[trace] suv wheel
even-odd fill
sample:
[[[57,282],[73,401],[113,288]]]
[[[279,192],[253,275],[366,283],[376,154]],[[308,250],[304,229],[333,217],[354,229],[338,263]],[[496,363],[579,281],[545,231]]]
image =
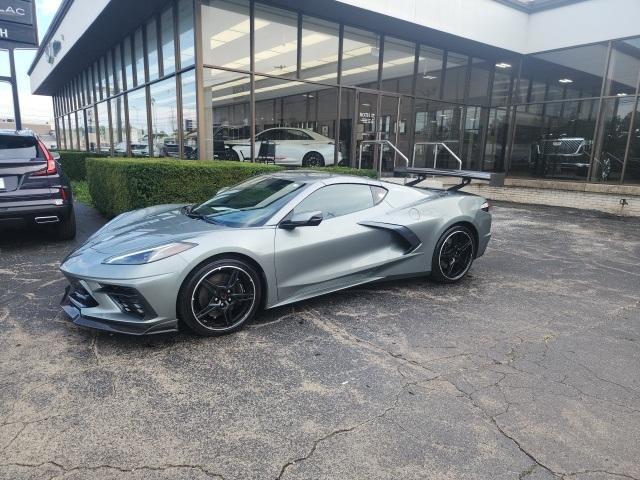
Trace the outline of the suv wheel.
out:
[[[58,239],[63,240],[73,240],[76,236],[76,223],[75,212],[72,208],[68,219],[59,224],[56,231]]]

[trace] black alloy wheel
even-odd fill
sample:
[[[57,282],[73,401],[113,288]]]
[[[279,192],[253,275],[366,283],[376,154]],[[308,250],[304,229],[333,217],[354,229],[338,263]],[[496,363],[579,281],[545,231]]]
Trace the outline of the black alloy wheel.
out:
[[[303,166],[308,167],[321,167],[325,166],[325,161],[323,157],[320,153],[316,152],[309,152],[304,156],[303,161]]]
[[[468,272],[472,264],[475,257],[475,243],[473,235],[465,226],[455,226],[445,232],[439,240],[433,255],[431,275],[433,279],[443,283],[453,283],[458,281],[464,277]]]
[[[216,260],[200,268],[188,277],[180,293],[178,309],[180,317],[194,332],[204,336],[216,336],[234,332],[240,329],[254,317],[260,303],[262,290],[259,276],[251,266],[240,260],[231,259],[227,260]]]

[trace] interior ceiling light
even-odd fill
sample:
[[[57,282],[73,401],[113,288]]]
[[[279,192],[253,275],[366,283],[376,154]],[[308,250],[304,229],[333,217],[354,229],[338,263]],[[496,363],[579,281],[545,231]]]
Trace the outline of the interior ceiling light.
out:
[[[497,63],[494,65],[498,68],[505,69],[507,69],[512,67],[512,65],[504,62],[499,62],[501,63]]]
[[[423,75],[423,78],[427,80],[433,80],[438,78],[436,76],[428,75]]]
[[[627,93],[618,93],[617,96],[620,97],[624,97],[628,95]]]
[[[564,78],[559,80],[559,83],[568,84],[573,83],[573,80],[566,78]]]

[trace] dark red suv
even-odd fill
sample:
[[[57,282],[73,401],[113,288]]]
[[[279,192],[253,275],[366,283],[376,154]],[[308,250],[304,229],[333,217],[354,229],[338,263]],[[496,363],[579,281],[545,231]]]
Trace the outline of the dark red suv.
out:
[[[24,227],[39,226],[54,229],[60,239],[67,240],[74,239],[76,232],[76,225],[70,180],[63,172],[56,158],[33,133],[0,130],[0,232],[13,227]]]

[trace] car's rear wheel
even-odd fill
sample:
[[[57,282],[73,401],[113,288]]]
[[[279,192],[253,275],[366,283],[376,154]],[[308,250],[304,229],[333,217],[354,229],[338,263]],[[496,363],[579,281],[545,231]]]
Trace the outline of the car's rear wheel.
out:
[[[462,279],[469,272],[475,256],[475,243],[473,234],[466,226],[458,225],[447,230],[441,237],[438,242],[434,251],[432,262],[431,276],[433,279],[442,283],[454,283]]]
[[[237,152],[233,149],[229,149],[227,153],[228,160],[233,161],[240,161],[240,158]]]
[[[67,241],[72,240],[76,237],[76,221],[74,209],[72,208],[68,219],[57,225],[56,235],[58,239]]]
[[[259,307],[262,294],[262,289],[260,277],[253,267],[241,260],[231,258],[214,260],[200,267],[189,275],[185,281],[180,291],[177,306],[180,319],[192,330],[196,333],[203,336],[218,336],[234,332],[240,329],[254,317]]]
[[[325,166],[325,161],[323,156],[318,152],[309,152],[304,156],[302,164],[306,167],[321,167]]]

